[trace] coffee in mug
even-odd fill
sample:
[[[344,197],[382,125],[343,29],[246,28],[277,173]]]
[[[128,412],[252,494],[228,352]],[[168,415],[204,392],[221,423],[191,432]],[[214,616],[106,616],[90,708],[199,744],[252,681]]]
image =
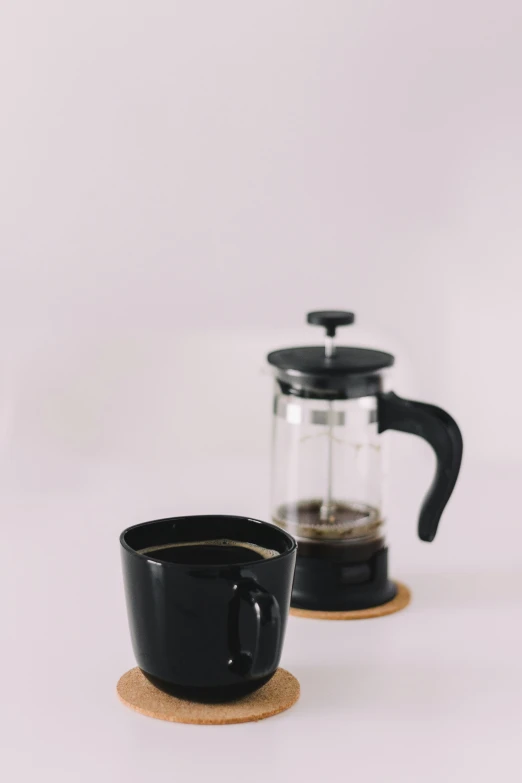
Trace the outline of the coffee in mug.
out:
[[[164,562],[200,565],[241,564],[274,558],[281,554],[276,550],[266,548],[251,542],[236,541],[222,538],[218,539],[198,541],[169,543],[158,546],[151,546],[136,551],[140,554],[146,554],[150,557]]]

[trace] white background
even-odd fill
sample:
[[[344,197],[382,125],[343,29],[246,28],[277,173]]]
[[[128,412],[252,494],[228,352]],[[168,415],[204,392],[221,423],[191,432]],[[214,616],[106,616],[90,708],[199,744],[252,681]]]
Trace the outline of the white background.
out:
[[[394,388],[402,395],[435,402],[452,412],[465,434],[463,475],[431,548],[415,539],[415,514],[434,467],[428,446],[401,435],[387,436],[393,448],[389,529],[396,574],[408,576],[418,600],[410,613],[380,625],[313,629],[291,622],[284,662],[303,682],[303,706],[261,729],[264,752],[278,762],[259,769],[264,773],[338,769],[360,778],[375,740],[382,747],[376,772],[393,780],[462,780],[461,773],[513,772],[515,733],[520,726],[520,577],[522,561],[518,487],[522,468],[520,382],[522,256],[522,11],[518,0],[418,2],[187,0],[94,0],[83,4],[54,0],[3,0],[0,11],[0,527],[7,551],[0,576],[7,605],[0,629],[8,688],[0,712],[9,780],[24,779],[38,768],[41,780],[69,780],[81,758],[86,779],[115,779],[131,748],[128,775],[177,770],[164,747],[182,733],[185,753],[178,770],[190,770],[199,730],[151,724],[114,706],[113,683],[132,662],[120,583],[116,534],[128,524],[168,514],[219,510],[267,517],[271,382],[263,361],[269,349],[321,339],[303,320],[307,309],[353,308],[358,323],[344,332],[344,341],[381,347],[397,354]],[[317,740],[316,766],[299,747],[297,726],[311,754],[315,720],[331,720],[332,742]],[[431,665],[416,670],[418,631],[430,635]],[[428,758],[439,737],[456,763]],[[242,735],[243,754],[256,752],[249,733]],[[335,683],[347,676],[343,699]]]

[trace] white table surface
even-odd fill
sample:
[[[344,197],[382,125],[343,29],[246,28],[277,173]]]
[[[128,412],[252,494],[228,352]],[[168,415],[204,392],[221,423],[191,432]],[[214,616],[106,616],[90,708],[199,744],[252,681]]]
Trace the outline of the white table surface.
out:
[[[255,460],[210,460],[171,465],[127,466],[109,464],[41,465],[22,480],[13,475],[0,500],[2,538],[7,545],[2,554],[2,620],[0,627],[3,670],[0,705],[0,778],[5,781],[185,781],[340,780],[433,782],[519,780],[522,731],[522,684],[520,518],[512,510],[517,507],[518,473],[484,468],[465,473],[434,544],[426,547],[414,538],[414,513],[428,476],[421,466],[416,489],[406,490],[411,468],[398,481],[399,489],[391,499],[389,533],[393,575],[410,585],[414,599],[408,610],[383,619],[344,623],[290,618],[282,663],[301,680],[301,699],[291,711],[259,723],[224,727],[185,726],[149,719],[122,707],[114,690],[119,676],[134,665],[125,614],[117,537],[126,525],[171,514],[207,512],[243,513],[266,517],[267,464]]]

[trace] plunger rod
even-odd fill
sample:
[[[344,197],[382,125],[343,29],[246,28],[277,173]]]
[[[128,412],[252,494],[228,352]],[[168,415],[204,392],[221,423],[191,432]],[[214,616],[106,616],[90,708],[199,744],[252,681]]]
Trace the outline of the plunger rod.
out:
[[[320,508],[320,517],[322,521],[333,521],[335,509],[332,496],[333,492],[333,425],[333,403],[330,401],[328,405],[328,432],[327,437],[328,441],[327,454],[327,483],[326,496]]]
[[[327,470],[327,488],[326,497],[321,506],[320,511],[320,519],[323,521],[333,521],[335,511],[332,496],[333,466],[333,403],[329,400],[328,407],[328,435]],[[325,338],[325,358],[330,359],[334,356],[336,351],[335,338],[335,329],[332,335],[327,334]]]
[[[327,335],[325,339],[325,354],[326,358],[331,358],[334,354],[336,349],[335,344],[334,338]]]

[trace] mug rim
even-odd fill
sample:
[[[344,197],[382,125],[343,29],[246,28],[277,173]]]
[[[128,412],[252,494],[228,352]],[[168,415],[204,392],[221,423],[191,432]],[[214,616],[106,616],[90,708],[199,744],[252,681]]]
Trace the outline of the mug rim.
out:
[[[226,520],[245,520],[266,527],[271,528],[286,539],[289,545],[288,549],[266,560],[256,560],[241,562],[241,566],[262,566],[266,564],[275,562],[290,556],[297,550],[297,540],[285,530],[275,524],[249,516],[224,514],[188,514],[178,516],[156,519],[132,525],[123,530],[119,537],[121,547],[127,552],[143,561],[152,563],[167,568],[177,568],[181,567],[195,569],[223,568],[235,566],[230,563],[203,564],[180,563],[164,561],[139,552],[126,541],[127,534],[137,529],[155,525],[161,523],[188,520],[208,520],[218,518]]]

